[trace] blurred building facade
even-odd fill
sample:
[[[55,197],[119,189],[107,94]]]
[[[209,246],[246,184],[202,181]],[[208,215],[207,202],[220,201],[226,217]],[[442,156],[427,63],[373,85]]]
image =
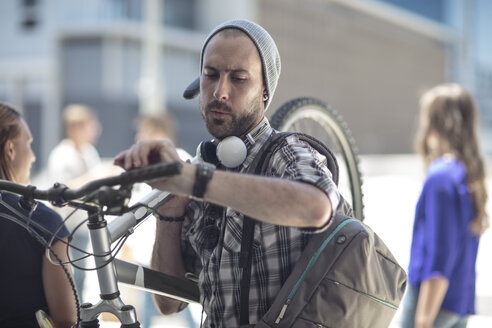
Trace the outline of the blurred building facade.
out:
[[[48,152],[62,136],[60,113],[65,105],[71,103],[84,103],[96,108],[103,125],[103,133],[97,146],[103,156],[111,157],[132,143],[135,130],[133,119],[140,111],[171,110],[177,119],[179,144],[192,154],[199,141],[207,137],[195,100],[186,102],[181,96],[184,89],[199,73],[199,50],[207,32],[218,23],[231,18],[246,18],[256,21],[267,28],[276,40],[282,56],[282,73],[276,95],[268,114],[293,97],[310,96],[323,100],[341,113],[347,122],[362,153],[411,153],[418,95],[427,88],[445,81],[457,81],[464,84],[479,98],[484,117],[492,118],[491,83],[490,67],[475,60],[476,34],[472,24],[476,19],[479,0],[400,1],[312,0],[88,0],[21,0],[0,2],[0,40],[4,46],[0,50],[0,98],[22,108],[36,138],[34,148],[38,156],[38,166],[45,162]],[[425,3],[438,4],[429,7]]]

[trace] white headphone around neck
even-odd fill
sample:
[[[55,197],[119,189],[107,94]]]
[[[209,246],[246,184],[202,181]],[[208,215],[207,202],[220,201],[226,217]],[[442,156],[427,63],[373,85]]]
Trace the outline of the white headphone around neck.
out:
[[[228,168],[234,168],[239,166],[243,163],[246,158],[247,154],[247,149],[246,145],[244,141],[238,137],[234,136],[229,136],[220,141],[217,146],[216,150],[216,154],[217,158],[221,164]]]
[[[259,137],[264,133],[269,126],[269,121],[265,118],[257,127],[247,134],[244,141],[240,138],[236,136],[230,136],[223,139],[216,146],[214,140],[209,140],[203,141],[198,145],[195,159],[211,163],[215,165],[221,164],[228,168],[235,168],[241,165],[247,157],[247,147],[245,143],[254,144]]]

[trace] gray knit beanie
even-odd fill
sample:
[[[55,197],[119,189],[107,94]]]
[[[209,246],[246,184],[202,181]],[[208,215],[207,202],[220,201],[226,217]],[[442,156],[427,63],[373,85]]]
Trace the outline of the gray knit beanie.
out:
[[[265,29],[253,22],[245,20],[231,20],[221,24],[211,31],[203,45],[200,57],[200,73],[201,73],[203,62],[203,55],[206,47],[211,38],[220,31],[229,28],[235,28],[242,31],[253,41],[257,48],[262,62],[262,67],[263,77],[268,95],[268,99],[265,103],[265,109],[267,109],[273,97],[278,81],[281,69],[280,56],[276,45],[273,39]],[[187,99],[186,93],[191,86],[191,84],[183,96]],[[199,81],[194,81],[195,87],[197,82],[199,83]]]

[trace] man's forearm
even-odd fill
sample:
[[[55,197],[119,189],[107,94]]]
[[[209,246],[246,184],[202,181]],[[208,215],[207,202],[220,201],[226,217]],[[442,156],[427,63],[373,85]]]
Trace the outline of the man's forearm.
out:
[[[244,214],[264,222],[286,226],[309,227],[320,227],[326,224],[332,213],[331,203],[327,195],[316,187],[306,183],[298,182],[277,178],[271,178],[246,174],[238,174],[218,171],[210,182],[205,195],[205,200],[224,206],[230,207]]]
[[[184,277],[185,273],[180,244],[180,236],[182,224],[181,222],[171,222],[157,221],[156,236],[152,255],[151,264],[152,269],[177,277]],[[182,302],[167,297],[155,295],[155,300],[158,307],[163,314],[171,314],[179,311],[182,307]]]
[[[206,184],[200,188],[205,190],[203,197],[206,201],[225,207],[229,207],[239,212],[264,222],[286,226],[303,227],[320,227],[325,225],[329,220],[333,212],[332,204],[330,199],[325,192],[310,184],[283,179],[228,172],[217,170]],[[149,165],[149,154],[160,154],[160,162],[168,162],[175,159],[175,152],[172,144],[163,141],[141,142],[115,158],[115,163],[128,170],[137,167]],[[153,181],[151,186],[180,196],[191,196],[195,187],[197,171],[195,165],[188,163],[183,163],[180,175]]]

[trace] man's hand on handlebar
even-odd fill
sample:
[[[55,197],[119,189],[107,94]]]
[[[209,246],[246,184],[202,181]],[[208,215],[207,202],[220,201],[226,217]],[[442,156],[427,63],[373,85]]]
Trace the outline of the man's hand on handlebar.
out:
[[[114,159],[114,164],[119,166],[128,171],[137,168],[159,163],[167,163],[173,161],[181,161],[174,145],[172,141],[168,139],[160,139],[158,140],[149,140],[139,141],[127,150],[119,153]],[[184,207],[189,203],[189,198],[185,196],[176,196],[167,202],[164,206],[160,208],[159,213],[164,216],[173,217],[183,216],[184,212]],[[179,182],[171,183],[180,177],[172,177],[149,181],[148,184],[153,187],[162,190],[171,192],[181,188],[176,188]]]
[[[158,140],[150,140],[140,141],[127,150],[120,152],[114,159],[114,164],[121,167],[126,170],[130,170],[135,168],[144,167],[152,164],[161,163],[165,163],[173,161],[179,161],[180,159],[175,147],[171,140],[167,139],[160,139]]]

